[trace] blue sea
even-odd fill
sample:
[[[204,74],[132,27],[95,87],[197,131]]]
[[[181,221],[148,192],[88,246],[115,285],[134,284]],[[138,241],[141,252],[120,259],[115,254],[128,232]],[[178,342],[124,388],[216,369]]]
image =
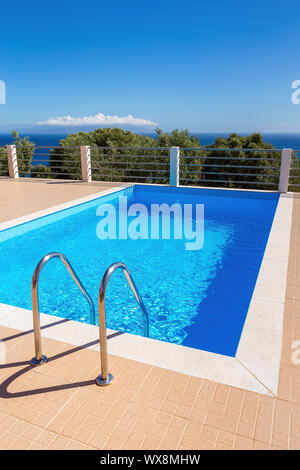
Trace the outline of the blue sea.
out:
[[[265,141],[266,142],[273,144],[274,147],[279,149],[286,148],[291,148],[296,150],[300,150],[300,134],[262,134]],[[67,133],[61,134],[56,133],[56,134],[47,133],[43,134],[40,133],[36,134],[19,134],[22,136],[29,135],[30,139],[38,146],[51,146],[58,145],[60,140],[66,137]],[[201,145],[205,146],[213,143],[217,137],[229,137],[229,132],[228,134],[220,133],[203,133],[199,132],[193,134],[199,136],[199,140]],[[0,146],[13,143],[13,140],[11,134],[0,134]],[[155,134],[149,132],[149,136],[155,137]],[[243,135],[248,135],[246,134],[240,134]]]

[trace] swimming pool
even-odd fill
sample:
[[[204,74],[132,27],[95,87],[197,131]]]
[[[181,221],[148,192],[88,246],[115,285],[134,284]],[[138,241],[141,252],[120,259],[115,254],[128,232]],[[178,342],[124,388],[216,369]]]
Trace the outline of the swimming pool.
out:
[[[112,262],[123,261],[129,268],[142,296],[150,317],[150,337],[230,356],[235,355],[279,198],[279,194],[241,191],[156,187],[136,185],[132,188],[106,196],[1,232],[0,237],[0,302],[29,309],[31,308],[30,284],[34,268],[43,255],[51,251],[60,251],[68,257],[96,305],[99,286],[103,273]],[[185,240],[100,240],[96,235],[96,228],[99,221],[95,211],[99,205],[108,202],[118,206],[119,197],[126,194],[130,203],[144,203],[147,207],[154,203],[204,204],[205,217],[203,250],[189,251],[184,249]],[[62,265],[55,260],[45,266],[40,279],[40,311],[85,322],[89,321],[88,308],[84,299]],[[110,328],[137,334],[142,333],[142,319],[136,303],[121,273],[116,272],[108,287],[107,296],[107,324]]]

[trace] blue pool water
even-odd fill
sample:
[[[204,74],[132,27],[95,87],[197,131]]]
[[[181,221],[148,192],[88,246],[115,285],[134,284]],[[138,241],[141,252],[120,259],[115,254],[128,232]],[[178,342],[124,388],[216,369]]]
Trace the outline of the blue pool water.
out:
[[[4,231],[0,232],[0,302],[29,309],[31,305],[30,287],[32,274],[38,261],[47,253],[54,251],[62,252],[67,256],[96,305],[100,281],[107,267],[115,261],[122,261],[128,266],[149,312],[150,320],[150,337],[230,356],[235,355],[278,202],[278,194],[253,192],[204,189],[170,188],[136,185],[131,188],[71,208]],[[204,247],[197,251],[185,250],[185,240],[143,240],[100,240],[96,235],[96,228],[99,221],[96,211],[100,204],[109,202],[117,208],[119,199],[125,193],[128,197],[128,204],[143,203],[149,208],[154,203],[204,204]],[[54,259],[45,266],[39,281],[40,311],[84,322],[90,322],[87,303],[61,262]],[[107,324],[109,328],[142,335],[142,318],[135,300],[121,272],[116,271],[108,286],[106,300]]]

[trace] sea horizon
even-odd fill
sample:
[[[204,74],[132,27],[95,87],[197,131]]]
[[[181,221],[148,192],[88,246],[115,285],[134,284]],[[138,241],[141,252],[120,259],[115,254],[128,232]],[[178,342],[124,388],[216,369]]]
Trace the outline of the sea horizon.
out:
[[[300,150],[300,134],[292,133],[261,133],[265,142],[270,143],[276,148],[280,149],[285,148],[291,148],[295,150]],[[75,130],[70,132],[58,133],[20,133],[21,138],[22,137],[28,136],[33,143],[38,146],[54,146],[59,145],[60,140],[64,139],[69,133],[75,133]],[[217,137],[228,137],[232,132],[223,133],[223,132],[206,133],[198,132],[190,132],[191,135],[199,137],[199,142],[201,146],[206,146],[213,143]],[[13,137],[11,133],[0,133],[0,146],[4,146],[13,143]],[[140,134],[156,138],[156,134],[152,132],[140,132]],[[252,132],[247,133],[243,132],[236,132],[238,135],[245,136],[252,134]],[[135,133],[139,133],[136,130]]]

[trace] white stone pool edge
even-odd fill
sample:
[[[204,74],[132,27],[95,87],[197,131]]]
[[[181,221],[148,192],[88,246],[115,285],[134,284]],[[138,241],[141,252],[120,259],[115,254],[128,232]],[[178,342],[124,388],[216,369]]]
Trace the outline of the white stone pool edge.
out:
[[[293,199],[290,195],[281,195],[278,204],[265,252],[249,308],[248,313],[235,359],[230,357],[124,333],[111,336],[113,330],[108,330],[108,353],[183,373],[268,395],[277,395],[281,353],[284,308],[292,215]],[[100,350],[97,342],[99,338],[98,327],[56,317],[51,315],[41,314],[42,336],[79,346],[84,345],[95,350]],[[129,185],[122,185],[100,192],[0,224],[0,230],[6,229],[75,205],[80,204],[123,189]],[[0,304],[0,325],[24,331],[32,330],[32,311],[3,304]]]

